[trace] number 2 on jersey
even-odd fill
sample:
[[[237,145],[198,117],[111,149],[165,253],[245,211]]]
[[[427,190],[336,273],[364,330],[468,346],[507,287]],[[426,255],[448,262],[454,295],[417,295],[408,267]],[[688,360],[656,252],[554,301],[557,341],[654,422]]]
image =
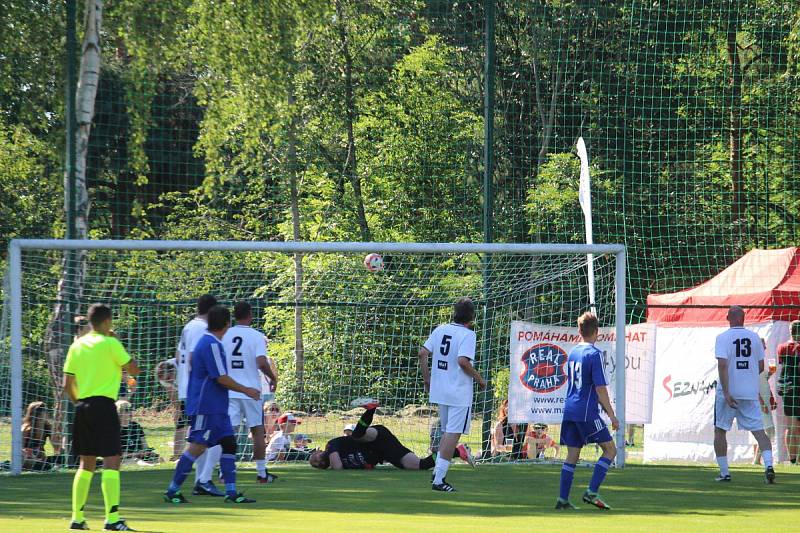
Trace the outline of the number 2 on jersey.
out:
[[[237,336],[232,339],[233,344],[235,342],[235,346],[233,350],[231,355],[235,357],[243,357],[243,355],[240,350],[243,342],[243,338],[239,336]]]

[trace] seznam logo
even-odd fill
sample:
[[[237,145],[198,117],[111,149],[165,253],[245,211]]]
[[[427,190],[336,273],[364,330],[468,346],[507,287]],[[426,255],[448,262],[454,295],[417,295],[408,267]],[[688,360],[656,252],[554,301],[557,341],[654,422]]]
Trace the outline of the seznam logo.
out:
[[[520,376],[521,383],[529,390],[539,393],[547,393],[557,390],[566,383],[565,366],[568,354],[557,345],[546,343],[531,346],[522,356],[523,370]]]
[[[716,390],[717,380],[707,382],[703,380],[693,382],[687,381],[672,381],[672,375],[667,375],[661,383],[668,395],[667,402],[671,399],[694,394],[707,394],[712,390]]]

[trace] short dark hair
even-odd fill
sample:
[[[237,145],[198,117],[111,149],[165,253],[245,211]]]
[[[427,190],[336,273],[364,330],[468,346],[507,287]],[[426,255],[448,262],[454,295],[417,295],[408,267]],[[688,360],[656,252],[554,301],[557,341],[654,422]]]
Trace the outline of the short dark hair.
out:
[[[590,336],[597,332],[599,328],[599,321],[596,315],[588,311],[579,316],[577,323],[581,336],[586,337]]]
[[[212,332],[220,331],[230,324],[230,317],[231,317],[229,309],[220,305],[215,305],[209,309],[207,318],[208,324],[208,330]]]
[[[796,340],[794,341],[800,340],[800,320],[795,320],[790,323],[791,334],[792,340]]]
[[[109,305],[99,303],[95,303],[90,306],[87,313],[87,317],[93,328],[100,326],[105,321],[112,317],[112,311]]]
[[[236,320],[242,320],[246,319],[252,315],[252,305],[248,302],[243,300],[237,302],[234,307],[234,311],[233,315]]]
[[[198,298],[197,305],[197,315],[204,315],[208,313],[210,309],[218,303],[217,298],[210,294],[204,294]]]
[[[453,305],[453,322],[460,324],[467,324],[473,321],[475,317],[475,306],[472,300],[467,297],[462,297]]]

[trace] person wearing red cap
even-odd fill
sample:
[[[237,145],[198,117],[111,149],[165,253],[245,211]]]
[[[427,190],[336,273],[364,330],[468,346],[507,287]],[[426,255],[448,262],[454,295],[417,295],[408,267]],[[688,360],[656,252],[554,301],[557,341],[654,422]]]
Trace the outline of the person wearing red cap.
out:
[[[292,434],[296,428],[302,421],[289,412],[280,416],[277,421],[280,430],[273,434],[267,447],[266,456],[268,462],[289,460],[292,461],[303,460],[307,460],[310,454],[306,451],[292,448]]]

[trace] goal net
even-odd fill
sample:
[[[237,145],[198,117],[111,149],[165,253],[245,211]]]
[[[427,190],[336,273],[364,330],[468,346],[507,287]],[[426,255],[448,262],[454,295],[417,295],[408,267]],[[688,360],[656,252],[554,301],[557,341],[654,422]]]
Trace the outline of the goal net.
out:
[[[476,392],[471,432],[463,438],[483,460],[500,462],[532,458],[559,459],[567,450],[550,448],[537,453],[533,432],[535,420],[515,425],[515,443],[499,440],[493,431],[502,402],[508,397],[510,329],[514,321],[574,327],[577,315],[591,308],[587,291],[589,269],[593,270],[596,289],[594,305],[603,327],[624,326],[624,250],[623,246],[360,243],[278,243],[174,241],[86,241],[18,240],[11,243],[0,334],[0,464],[13,472],[50,469],[73,464],[69,456],[71,405],[60,391],[65,354],[80,326],[75,319],[97,301],[112,306],[114,332],[143,370],[135,381],[122,377],[119,397],[129,402],[133,421],[143,428],[146,442],[135,445],[151,452],[130,457],[129,461],[144,466],[173,456],[175,403],[168,364],[158,365],[174,356],[183,325],[193,317],[198,296],[212,293],[221,304],[231,307],[241,299],[254,306],[254,326],[268,337],[268,354],[277,366],[278,380],[273,403],[267,404],[267,433],[276,430],[274,412],[291,412],[303,421],[296,431],[307,438],[293,439],[297,447],[323,447],[361,414],[349,404],[356,397],[369,396],[381,399],[375,422],[386,426],[409,448],[422,457],[437,446],[438,420],[435,405],[429,405],[418,366],[417,351],[437,324],[450,322],[453,302],[466,295],[476,301],[477,368],[490,385]],[[250,460],[252,448],[245,428],[240,428],[241,459]],[[364,260],[369,253],[381,254],[383,267],[371,272]],[[622,372],[610,388],[624,396]],[[544,431],[557,442],[559,427],[551,425]],[[624,420],[624,409],[617,405],[618,417]],[[615,357],[625,357],[620,343]],[[616,439],[624,451],[621,429]]]

